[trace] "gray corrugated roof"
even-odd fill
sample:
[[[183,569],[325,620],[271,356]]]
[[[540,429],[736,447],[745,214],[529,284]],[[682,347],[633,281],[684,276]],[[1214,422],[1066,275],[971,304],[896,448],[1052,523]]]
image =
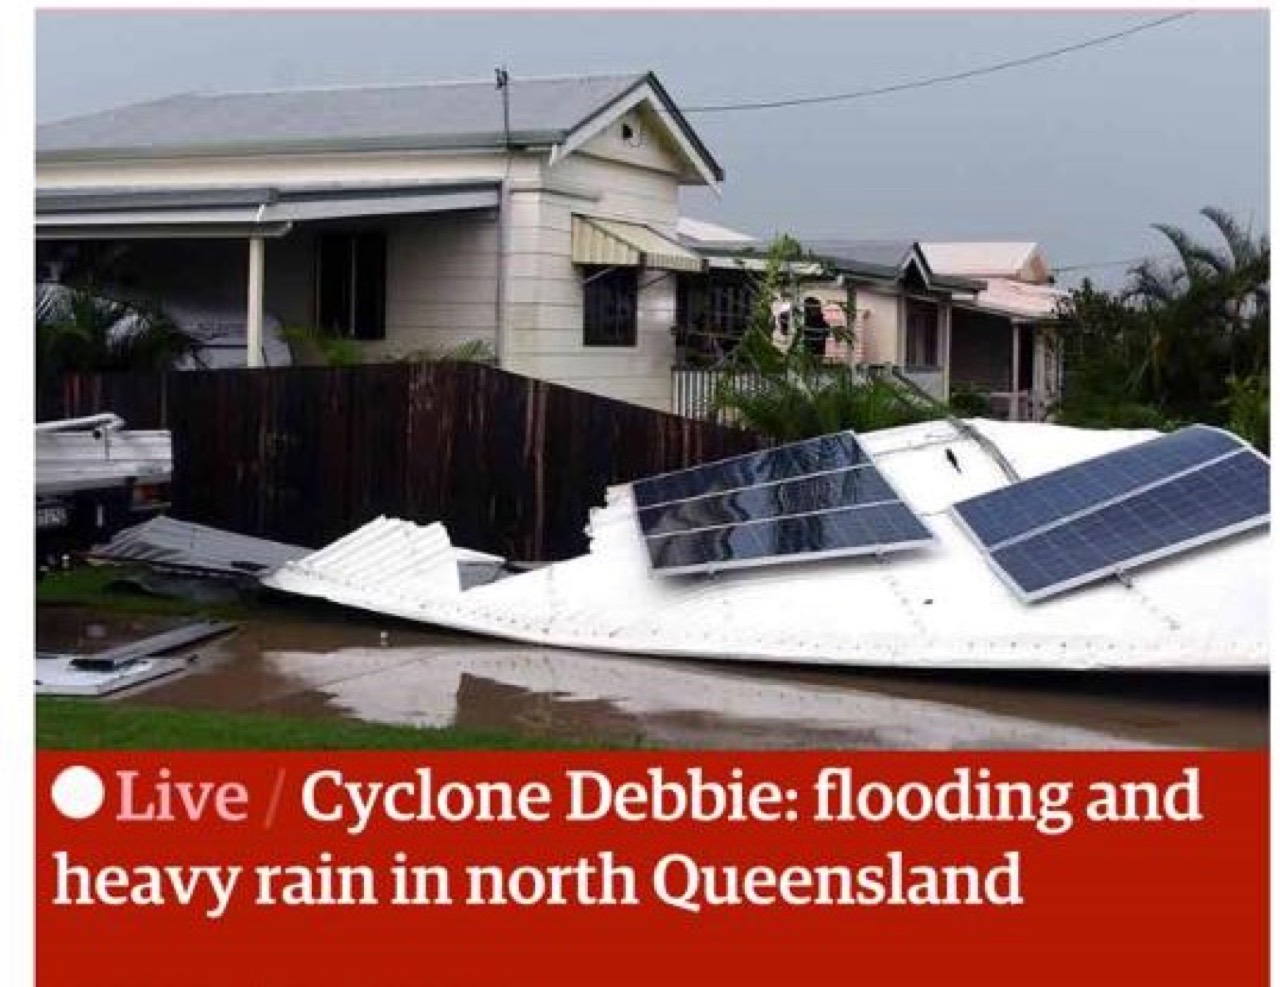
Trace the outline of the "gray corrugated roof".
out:
[[[859,240],[823,239],[804,241],[805,247],[832,263],[838,269],[875,278],[896,278],[901,272],[917,246],[916,240]],[[927,270],[930,283],[936,287],[956,291],[978,291],[983,287],[983,282],[968,278],[938,275],[928,268],[927,260],[921,253],[920,260]]]
[[[914,240],[869,240],[823,239],[822,240],[804,240],[804,246],[821,256],[850,262],[869,268],[882,268],[887,272],[897,272],[906,261],[914,246]]]
[[[36,148],[39,155],[174,151],[205,152],[254,148],[352,146],[423,148],[503,145],[504,139],[502,99],[492,80],[480,81],[219,94],[184,94],[51,123],[37,128]],[[554,143],[605,106],[653,77],[645,74],[510,80],[511,132],[517,143]]]

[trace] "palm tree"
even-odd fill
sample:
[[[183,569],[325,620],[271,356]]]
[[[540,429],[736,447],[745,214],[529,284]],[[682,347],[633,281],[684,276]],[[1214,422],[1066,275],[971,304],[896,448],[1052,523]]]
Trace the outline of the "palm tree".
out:
[[[199,348],[199,342],[183,331],[159,308],[145,303],[123,301],[103,295],[91,285],[41,284],[37,286],[35,312],[37,379],[44,382],[64,373],[131,370],[166,370],[183,358],[193,356]]]
[[[1130,285],[1124,296],[1145,316],[1145,340],[1135,369],[1162,405],[1203,416],[1212,404],[1225,398],[1227,378],[1248,378],[1264,372],[1269,358],[1269,241],[1266,235],[1256,238],[1222,209],[1207,207],[1200,212],[1215,227],[1226,248],[1221,250],[1198,242],[1180,228],[1160,223],[1154,227],[1170,242],[1178,258],[1173,265],[1146,261],[1130,271]]]
[[[1117,295],[1094,289],[1088,282],[1074,293],[1062,316],[1068,351],[1068,379],[1060,418],[1068,423],[1097,426],[1175,425],[1181,422],[1257,423],[1269,400],[1269,240],[1265,235],[1256,237],[1222,209],[1207,207],[1200,212],[1216,231],[1221,245],[1202,244],[1181,228],[1161,223],[1153,227],[1173,246],[1173,262],[1147,261],[1130,270],[1127,287]],[[1254,442],[1265,443],[1267,437],[1256,427],[1238,429]]]
[[[830,367],[821,372],[769,374],[756,377],[730,377],[728,385],[718,396],[719,407],[729,410],[737,423],[778,441],[794,441],[844,430],[870,431],[942,417],[944,410],[927,406],[887,379],[861,380],[847,367]]]

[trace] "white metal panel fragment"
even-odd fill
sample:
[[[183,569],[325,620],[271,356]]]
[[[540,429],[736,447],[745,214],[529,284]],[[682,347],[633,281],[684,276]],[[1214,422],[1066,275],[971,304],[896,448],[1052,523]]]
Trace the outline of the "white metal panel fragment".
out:
[[[185,669],[187,663],[180,659],[148,659],[136,661],[111,671],[82,670],[72,665],[72,657],[39,658],[36,662],[34,689],[35,695],[90,697],[106,695],[179,673]]]
[[[419,526],[410,521],[379,517],[321,550],[283,564],[279,569],[262,579],[263,585],[289,592],[320,596],[344,603],[380,597],[401,601],[453,596],[462,592],[458,564],[501,563],[500,557],[453,547],[442,523]]]
[[[268,585],[407,619],[538,644],[611,652],[831,665],[1006,669],[1254,670],[1268,667],[1267,606],[1268,537],[1261,531],[1134,573],[1128,586],[1113,580],[1029,608],[1010,594],[946,513],[953,502],[1008,482],[976,441],[946,423],[932,422],[860,436],[879,466],[909,505],[925,518],[939,540],[935,548],[910,555],[855,558],[723,573],[713,577],[655,578],[649,570],[629,486],[614,487],[590,521],[591,550],[582,557],[462,592],[450,566],[447,532],[436,524],[415,537],[384,519],[275,574]],[[980,425],[1026,477],[1149,438],[1144,432],[1094,432],[1040,424]],[[396,546],[415,546],[406,556]]]

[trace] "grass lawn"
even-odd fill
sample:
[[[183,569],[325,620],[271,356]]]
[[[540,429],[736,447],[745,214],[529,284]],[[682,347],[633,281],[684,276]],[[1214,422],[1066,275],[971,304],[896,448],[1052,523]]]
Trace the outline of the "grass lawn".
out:
[[[36,582],[36,604],[42,606],[77,606],[108,612],[178,616],[204,616],[221,619],[242,619],[264,609],[251,602],[239,600],[203,603],[148,593],[124,581],[145,571],[131,566],[107,565],[81,565],[66,571],[53,571]]]
[[[250,585],[220,599],[198,600],[147,591],[134,580],[146,579],[146,567],[124,564],[77,565],[70,570],[50,572],[36,582],[35,601],[38,607],[77,607],[105,613],[182,617],[238,621],[279,617],[304,618],[309,621],[350,621],[352,612],[328,602],[278,593]],[[220,580],[208,579],[209,587],[216,587]],[[192,577],[196,585],[202,580]]]
[[[599,749],[598,745],[565,743],[546,738],[532,738],[511,734],[385,725],[338,719],[309,718],[250,713],[158,708],[81,699],[41,697],[36,704],[36,747],[49,750],[93,750],[104,749],[159,750],[189,749],[458,750],[520,750]]]

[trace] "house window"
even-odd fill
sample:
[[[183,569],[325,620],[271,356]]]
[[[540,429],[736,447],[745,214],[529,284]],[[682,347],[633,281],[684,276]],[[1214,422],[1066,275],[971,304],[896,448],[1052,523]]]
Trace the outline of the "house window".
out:
[[[583,268],[584,288],[583,313],[583,341],[585,346],[635,346],[637,341],[637,274],[635,268],[621,267],[588,267]]]
[[[745,333],[750,323],[756,300],[756,284],[750,276],[737,273],[714,272],[704,276],[682,276],[677,283],[677,327],[690,346],[700,348],[732,349]]]
[[[938,307],[932,303],[913,300],[907,300],[906,305],[905,366],[914,368],[939,367],[938,324]]]
[[[316,271],[318,328],[324,332],[357,339],[374,340],[385,338],[386,236],[379,230],[355,233],[324,233],[317,238]]]

